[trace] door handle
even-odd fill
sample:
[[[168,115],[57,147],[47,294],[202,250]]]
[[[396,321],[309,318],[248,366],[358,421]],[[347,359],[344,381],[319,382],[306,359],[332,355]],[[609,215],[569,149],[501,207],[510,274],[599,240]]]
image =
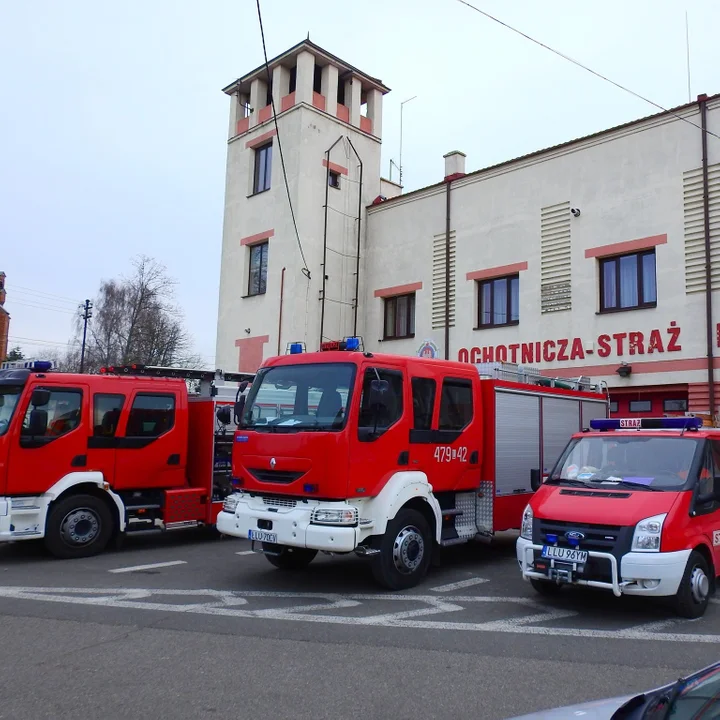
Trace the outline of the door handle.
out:
[[[181,458],[180,454],[171,454],[168,459],[167,462],[168,465],[179,465],[180,463]]]
[[[87,455],[76,455],[71,461],[71,467],[85,467],[87,464]]]

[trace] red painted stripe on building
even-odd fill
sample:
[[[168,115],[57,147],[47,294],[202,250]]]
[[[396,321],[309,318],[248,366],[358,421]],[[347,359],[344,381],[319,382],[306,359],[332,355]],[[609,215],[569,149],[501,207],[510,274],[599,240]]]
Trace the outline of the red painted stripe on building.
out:
[[[277,134],[277,131],[274,129],[246,142],[246,148],[253,148],[263,144]]]
[[[371,119],[365,116],[360,116],[360,127],[361,131],[366,132],[364,133],[372,134],[373,130],[373,124]]]
[[[686,371],[707,369],[707,358],[698,358],[671,360],[637,362],[630,358],[623,358],[632,368],[632,375],[648,373]],[[613,375],[619,366],[621,361],[600,365],[575,366],[571,368],[543,369],[540,374],[550,377],[577,377],[581,374],[586,375]],[[715,368],[720,368],[720,357],[715,357],[713,364]],[[616,390],[612,387],[611,391]]]
[[[477,280],[515,274],[528,269],[528,264],[527,261],[475,271],[467,273],[466,278],[468,280]]]
[[[330,162],[329,165],[329,169],[334,172],[346,175],[348,175],[348,169],[340,165]],[[323,167],[328,167],[328,163],[326,159],[323,159],[322,162]]]
[[[341,104],[337,104],[336,114],[337,118],[347,123],[350,123],[349,107]]]
[[[603,257],[635,252],[651,248],[663,244],[667,244],[667,234],[663,234],[634,240],[610,244],[587,249],[585,251],[585,258]]]
[[[374,297],[382,298],[411,293],[422,289],[424,283],[420,282],[378,289],[374,290]]]
[[[268,120],[272,117],[272,105],[268,105],[262,108],[261,108],[258,114],[259,122],[260,124]]]
[[[313,106],[325,112],[326,108],[326,98],[321,94],[313,91]]]
[[[295,91],[282,98],[281,103],[281,113],[289,109],[295,105],[296,98]]]
[[[249,130],[249,117],[241,118],[237,123],[236,134],[238,135],[243,134]]]
[[[274,236],[274,229],[270,229],[265,231],[249,236],[241,238],[240,243],[241,246],[250,245],[266,240]]]

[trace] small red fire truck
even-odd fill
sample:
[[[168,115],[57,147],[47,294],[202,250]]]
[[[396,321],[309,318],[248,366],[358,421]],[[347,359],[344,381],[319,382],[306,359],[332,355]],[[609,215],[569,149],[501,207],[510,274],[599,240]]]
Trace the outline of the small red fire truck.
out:
[[[51,362],[8,363],[0,372],[0,542],[43,538],[49,551],[60,558],[83,557],[102,552],[109,540],[122,534],[140,534],[203,525],[213,525],[226,495],[231,492],[231,456],[233,432],[232,407],[238,391],[224,382],[240,382],[242,390],[252,376],[195,370],[133,366],[112,368],[100,376],[50,372]],[[199,382],[198,396],[189,396],[186,380]],[[233,390],[223,398],[221,390]]]
[[[571,435],[597,417],[607,417],[607,395],[585,378],[561,384],[530,369],[498,363],[489,368],[449,361],[362,352],[358,337],[343,342],[345,349],[303,354],[301,345],[292,345],[290,354],[267,360],[259,371],[245,402],[241,399],[235,413],[240,419],[233,451],[233,481],[238,491],[228,496],[216,523],[219,532],[262,542],[261,548],[272,565],[282,568],[303,568],[320,552],[357,554],[369,558],[377,581],[391,590],[415,586],[427,572],[433,550],[520,526],[522,513],[534,488],[540,485],[544,469],[553,465]]]
[[[617,596],[625,594],[668,598],[680,616],[695,618],[705,613],[720,565],[720,432],[704,427],[701,419],[692,417],[593,419],[590,431],[573,436],[546,481],[532,498],[523,514],[521,535],[517,542],[517,558],[524,577],[541,594],[556,594],[565,585],[582,585],[610,590]]]

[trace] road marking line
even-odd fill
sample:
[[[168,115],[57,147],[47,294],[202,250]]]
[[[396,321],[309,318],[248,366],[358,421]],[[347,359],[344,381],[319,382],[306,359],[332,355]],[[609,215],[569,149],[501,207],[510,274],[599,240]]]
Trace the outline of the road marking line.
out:
[[[251,555],[256,554],[255,551],[251,550],[247,551],[243,551],[237,552],[235,554],[240,556]]]
[[[431,591],[436,592],[448,592],[469,587],[487,582],[490,580],[483,578],[471,578],[468,579],[431,588]]]
[[[174,566],[176,565],[187,564],[186,561],[181,561],[172,561],[150,564],[133,566],[108,570],[111,573],[124,573],[157,568]]]

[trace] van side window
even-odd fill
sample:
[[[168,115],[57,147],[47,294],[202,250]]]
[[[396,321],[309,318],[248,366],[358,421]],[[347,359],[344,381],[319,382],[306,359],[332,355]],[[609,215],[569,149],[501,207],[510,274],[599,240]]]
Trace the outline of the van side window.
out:
[[[431,429],[436,389],[436,384],[434,380],[426,378],[412,378],[411,382],[413,403],[413,429],[420,430],[427,430]]]
[[[76,429],[80,425],[82,402],[82,391],[78,389],[54,389],[49,391],[49,401],[45,406],[35,407],[30,403],[25,415],[21,431],[21,436],[32,437],[58,438]]]
[[[121,411],[125,400],[125,396],[121,394],[95,394],[93,401],[93,435],[96,437],[114,437],[116,433]]]
[[[363,377],[358,424],[358,430],[359,440],[368,441],[376,439],[399,420],[403,413],[403,378],[401,372],[392,370],[367,368]],[[370,406],[370,389],[372,381],[379,379],[389,382],[389,391],[386,395],[386,406],[378,409]]]
[[[126,437],[157,437],[169,431],[174,426],[175,414],[175,395],[140,394],[135,397],[129,415],[126,432]]]
[[[470,380],[451,378],[447,378],[443,381],[441,398],[439,424],[439,430],[451,430],[458,431],[464,429],[473,419],[473,408],[472,385]]]
[[[708,495],[712,493],[715,486],[715,476],[720,473],[720,442],[711,439],[707,444],[704,457],[704,461],[700,469],[696,491],[696,497],[703,495]],[[712,500],[706,503],[696,505],[695,510],[698,514],[704,514],[715,511],[719,506],[717,500]]]

